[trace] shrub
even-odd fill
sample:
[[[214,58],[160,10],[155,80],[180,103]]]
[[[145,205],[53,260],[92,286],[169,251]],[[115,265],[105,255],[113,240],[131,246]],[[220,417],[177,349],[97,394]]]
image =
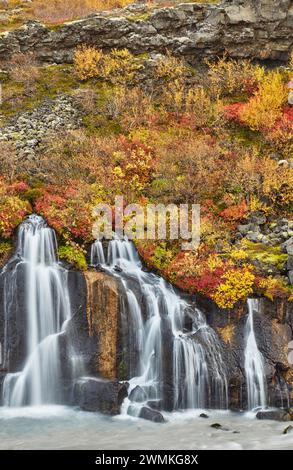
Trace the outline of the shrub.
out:
[[[132,81],[138,71],[142,66],[139,59],[135,58],[127,49],[113,49],[110,53],[106,54],[102,51],[94,47],[82,45],[75,50],[74,59],[75,70],[78,78],[81,80],[87,80],[91,78],[98,78],[109,81],[114,84],[124,84]]]
[[[223,275],[222,280],[220,284],[217,288],[213,298],[219,307],[224,308],[233,308],[237,302],[246,298],[253,293],[253,288],[255,280],[255,277],[250,267],[246,267],[239,269],[234,269],[230,270]]]
[[[38,63],[34,54],[29,52],[27,53],[18,53],[13,55],[9,62],[9,67],[10,71],[9,74],[11,79],[18,83],[25,85],[26,89],[30,88],[40,77],[40,71],[38,67]]]
[[[257,286],[260,290],[261,295],[263,295],[272,301],[277,298],[287,299],[292,296],[292,289],[288,285],[283,279],[275,278],[271,276],[265,278],[259,278],[257,281]]]
[[[288,92],[283,79],[283,75],[278,71],[272,71],[266,74],[261,83],[258,90],[243,109],[241,113],[241,120],[253,130],[262,130],[271,129],[275,124],[277,120],[281,118],[282,114],[282,109],[287,100]]]
[[[86,270],[87,268],[87,262],[85,256],[85,252],[78,244],[71,242],[70,244],[64,245],[59,246],[58,250],[58,254],[60,258],[66,261],[71,265],[73,265],[76,269],[81,270]]]
[[[229,95],[242,94],[244,93],[250,95],[257,90],[259,84],[265,73],[263,68],[257,65],[253,65],[250,61],[242,60],[243,61],[229,60],[225,56],[214,63],[208,61],[207,63],[209,67],[208,78],[208,84],[211,94],[214,98]]]
[[[87,80],[91,78],[98,77],[102,76],[102,65],[104,56],[102,51],[93,47],[82,45],[75,50],[74,57],[74,62],[75,70],[77,77],[81,80]]]
[[[50,0],[49,2],[46,0],[34,0],[33,5],[33,14],[35,18],[48,23],[61,23],[67,20],[75,19],[79,17],[87,15],[96,11],[97,10],[105,10],[125,6],[132,2],[129,0],[71,0],[67,2],[63,0]]]
[[[29,202],[21,200],[18,196],[10,196],[2,194],[0,196],[0,236],[9,239],[12,235],[14,230],[22,221],[25,216],[32,212]]]

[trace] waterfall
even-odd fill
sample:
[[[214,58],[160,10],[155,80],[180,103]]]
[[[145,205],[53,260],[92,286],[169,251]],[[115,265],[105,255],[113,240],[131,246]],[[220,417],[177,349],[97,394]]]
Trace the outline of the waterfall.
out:
[[[92,244],[91,248],[90,261],[90,265],[92,266],[96,266],[100,264],[104,264],[105,263],[105,259],[103,247],[101,241],[97,240]]]
[[[11,273],[7,267],[3,274],[5,278],[4,289],[5,294],[4,303],[6,322],[7,324],[19,286],[18,274],[21,269],[23,273],[22,279],[24,284],[23,305],[18,315],[22,314],[24,323],[25,339],[24,343],[25,357],[24,365],[21,371],[7,374],[3,386],[3,401],[5,406],[18,406],[62,403],[62,370],[64,358],[61,362],[61,340],[65,325],[71,316],[71,310],[67,282],[67,272],[59,265],[56,253],[57,247],[55,232],[47,226],[43,219],[36,215],[31,215],[19,226],[17,253],[10,263],[13,267]],[[80,361],[78,361],[71,350],[67,366],[70,375],[78,372],[74,369],[80,367]],[[9,346],[5,348],[9,350]]]
[[[109,242],[107,257],[107,263],[104,267],[120,278],[124,287],[128,313],[127,337],[128,345],[128,350],[133,351],[129,360],[130,364],[129,373],[130,393],[137,387],[142,389],[146,404],[150,401],[157,401],[160,406],[164,398],[164,388],[167,375],[171,376],[172,386],[172,404],[168,407],[173,409],[204,408],[212,404],[219,408],[226,408],[228,403],[227,396],[227,383],[225,366],[222,357],[220,344],[216,334],[207,324],[204,315],[196,308],[176,293],[172,286],[159,276],[144,270],[133,243],[125,239],[115,239]],[[135,414],[135,403],[127,402],[124,410]],[[138,410],[142,406],[141,396],[137,406]],[[167,373],[166,369],[166,362],[171,363]],[[165,350],[170,346],[170,351]]]
[[[264,407],[267,403],[267,395],[266,378],[264,368],[264,363],[262,355],[258,348],[254,330],[254,311],[259,312],[259,299],[248,299],[248,308],[249,312],[246,325],[246,337],[245,360],[245,369],[247,389],[248,409],[253,409],[259,406]]]

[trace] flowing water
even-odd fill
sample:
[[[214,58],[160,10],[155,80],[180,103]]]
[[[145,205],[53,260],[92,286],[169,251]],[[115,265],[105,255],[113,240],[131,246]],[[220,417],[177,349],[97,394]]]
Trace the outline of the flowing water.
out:
[[[210,405],[213,399],[213,406],[220,408],[227,408],[227,384],[225,367],[222,359],[220,343],[214,331],[208,326],[202,313],[186,301],[175,292],[171,285],[155,274],[144,271],[133,243],[125,239],[115,239],[109,242],[107,258],[107,265],[115,275],[121,279],[124,286],[127,300],[128,320],[127,331],[128,349],[135,351],[130,366],[129,374],[130,392],[139,386],[143,390],[144,400],[139,396],[138,404],[133,401],[126,400],[123,407],[122,413],[138,414],[143,403],[156,400],[160,403],[163,399],[166,375],[172,376],[174,392],[172,398],[173,403],[168,405],[171,409],[203,408]],[[101,242],[96,242],[94,249],[94,254],[101,252]],[[171,350],[166,352],[164,343],[171,344]],[[168,371],[165,370],[168,359],[171,365]],[[167,341],[163,341],[164,333],[168,337]]]
[[[5,281],[4,285],[5,297],[4,302],[6,323],[10,317],[10,308],[14,309],[14,301],[18,291],[19,272],[22,268],[25,275],[21,277],[24,282],[24,303],[21,310],[18,314],[25,314],[25,329],[26,335],[24,368],[20,371],[6,375],[3,387],[3,397],[4,405],[15,407],[27,405],[54,404],[62,403],[61,380],[61,363],[60,340],[65,325],[71,316],[70,302],[67,284],[67,272],[58,264],[57,253],[57,245],[54,231],[48,227],[41,217],[33,215],[21,224],[18,234],[18,245],[16,255],[12,261],[14,270],[4,270]],[[79,372],[75,368],[81,366],[72,353],[68,355],[73,359],[68,359],[71,376]],[[6,344],[5,349],[9,357],[9,345]]]
[[[248,299],[248,308],[249,312],[247,320],[246,329],[245,367],[246,379],[247,386],[248,409],[253,409],[257,407],[265,407],[267,403],[267,392],[266,379],[264,367],[264,361],[261,353],[258,348],[254,330],[254,312],[258,312],[260,307],[259,299]]]
[[[58,261],[55,234],[40,217],[32,215],[19,228],[17,253],[1,272],[4,280],[4,339],[0,353],[1,368],[11,370],[9,335],[10,322],[17,304],[17,313],[24,316],[25,343],[23,347],[25,360],[22,367],[11,367],[15,372],[6,375],[3,386],[4,406],[0,408],[0,449],[123,449],[270,449],[293,448],[293,434],[283,435],[285,424],[271,421],[257,421],[253,412],[243,414],[224,411],[228,404],[227,393],[227,372],[222,357],[221,344],[216,334],[208,325],[201,311],[175,291],[173,287],[158,276],[144,270],[133,244],[127,240],[114,239],[109,244],[106,258],[100,241],[95,242],[91,250],[91,265],[100,265],[120,279],[124,290],[124,309],[120,312],[124,331],[124,346],[129,353],[128,377],[130,384],[130,393],[140,390],[139,396],[125,399],[120,417],[111,418],[59,405],[66,401],[62,395],[62,369],[65,363],[69,383],[84,373],[82,362],[76,355],[67,338],[66,353],[61,349],[63,336],[71,316],[71,310],[66,271]],[[245,364],[249,409],[266,405],[267,401],[263,358],[258,348],[254,330],[254,314],[259,308],[259,302],[250,298],[248,302],[249,312],[246,328]],[[163,412],[166,421],[163,432],[159,424],[137,419],[142,406],[157,401],[159,407],[163,406],[167,388],[171,389],[167,408],[172,412]],[[209,416],[205,419],[199,417],[202,408],[222,408],[222,411],[205,411]],[[222,430],[210,427],[213,422],[221,422]],[[18,298],[19,291],[24,294]]]
[[[140,419],[122,416],[111,418],[94,413],[87,413],[64,407],[50,406],[51,407],[15,408],[0,408],[0,449],[49,449],[68,450],[83,449],[104,450],[119,449],[123,450],[136,449],[194,450],[209,449],[225,449],[230,450],[253,449],[293,449],[293,433],[282,434],[288,423],[256,420],[253,414],[238,414],[226,411],[205,411],[210,417],[205,419],[199,417],[201,410],[190,412],[165,414],[167,422],[161,425]],[[224,430],[210,428],[212,423],[221,423]]]

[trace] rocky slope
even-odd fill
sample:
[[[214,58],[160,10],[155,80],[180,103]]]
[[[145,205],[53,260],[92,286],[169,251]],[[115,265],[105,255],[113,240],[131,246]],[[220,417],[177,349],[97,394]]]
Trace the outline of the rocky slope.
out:
[[[127,48],[136,54],[150,52],[165,52],[167,48],[177,55],[184,56],[192,62],[207,58],[214,58],[225,53],[232,57],[283,61],[287,60],[292,48],[293,5],[291,0],[227,0],[218,5],[187,3],[173,7],[150,10],[143,4],[133,5],[122,10],[91,15],[87,18],[65,24],[52,29],[32,20],[15,31],[3,33],[0,37],[0,58],[5,60],[15,53],[33,51],[41,61],[59,63],[72,61],[73,52],[77,45],[85,43],[107,50],[114,48]]]

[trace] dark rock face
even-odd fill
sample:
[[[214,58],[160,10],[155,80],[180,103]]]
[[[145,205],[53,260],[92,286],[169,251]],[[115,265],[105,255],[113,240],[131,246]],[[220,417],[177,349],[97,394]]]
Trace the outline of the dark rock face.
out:
[[[25,294],[25,263],[17,265],[17,260],[12,259],[5,267],[0,278],[0,337],[2,356],[1,358],[0,371],[6,372],[7,371],[16,372],[22,370],[24,358],[26,354],[25,333],[26,327]]]
[[[91,378],[81,378],[75,383],[73,394],[73,400],[74,404],[79,406],[82,409],[86,411],[91,411],[100,412],[109,415],[115,415],[120,413],[120,408],[124,399],[127,395],[127,384],[122,384],[117,381],[106,381],[101,379]]]
[[[288,59],[292,45],[292,32],[293,12],[290,0],[227,0],[218,5],[198,4],[181,4],[172,8],[162,8],[151,11],[145,10],[139,12],[146,15],[146,20],[129,19],[129,12],[127,8],[118,12],[96,14],[84,19],[65,24],[56,30],[52,30],[37,22],[32,21],[15,31],[4,34],[0,39],[0,58],[5,60],[14,53],[19,52],[34,51],[40,60],[50,62],[71,62],[75,47],[83,43],[94,45],[105,50],[113,48],[127,48],[135,53],[155,52],[164,53],[168,49],[177,55],[183,56],[194,62],[207,57],[214,58],[226,52],[230,57],[284,61]]]
[[[266,378],[268,386],[268,401],[270,406],[283,407],[289,407],[292,400],[293,370],[288,358],[288,344],[292,338],[293,309],[291,303],[280,301],[271,302],[267,299],[262,299],[260,312],[254,312],[254,329],[258,347],[264,359]],[[227,365],[229,388],[229,408],[237,410],[247,408],[247,395],[244,364],[245,338],[245,327],[247,316],[247,306],[244,304],[232,310],[223,310],[207,299],[199,296],[197,300],[198,305],[206,315],[208,323],[215,329],[225,344],[224,359]]]

